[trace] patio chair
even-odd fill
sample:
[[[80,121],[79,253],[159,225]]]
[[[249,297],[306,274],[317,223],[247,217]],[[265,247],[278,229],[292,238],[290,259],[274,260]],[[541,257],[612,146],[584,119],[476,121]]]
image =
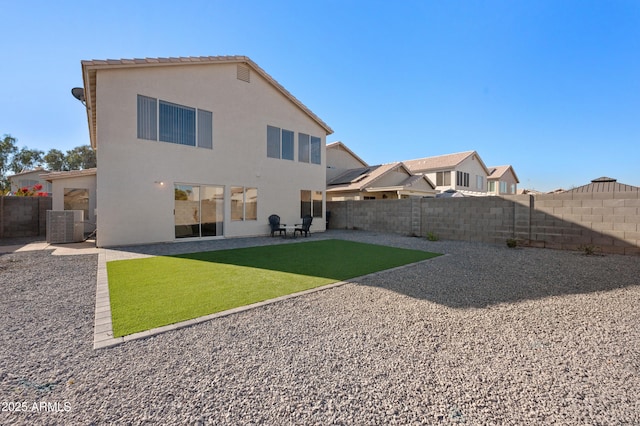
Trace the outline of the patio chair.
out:
[[[303,223],[301,224],[296,224],[294,230],[294,237],[298,231],[299,231],[301,236],[304,231],[305,237],[307,237],[309,232],[310,232],[310,228],[313,219],[311,215],[305,215],[303,218]]]
[[[280,216],[274,214],[268,217],[270,228],[270,234],[272,238],[277,231],[282,237],[282,233],[284,232],[284,236],[286,237],[286,228],[282,227],[287,225],[284,224],[280,225]]]

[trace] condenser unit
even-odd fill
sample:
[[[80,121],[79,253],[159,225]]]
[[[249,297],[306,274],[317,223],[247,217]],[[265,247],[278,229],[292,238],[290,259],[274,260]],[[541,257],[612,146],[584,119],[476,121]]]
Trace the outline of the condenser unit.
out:
[[[81,210],[66,210],[62,211],[48,210],[47,212],[46,235],[47,243],[52,244],[59,243],[84,242],[84,212]]]

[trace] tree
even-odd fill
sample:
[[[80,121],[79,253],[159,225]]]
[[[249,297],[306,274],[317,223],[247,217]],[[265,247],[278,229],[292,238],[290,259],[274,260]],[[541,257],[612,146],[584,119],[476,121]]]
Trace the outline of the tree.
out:
[[[65,153],[57,149],[51,149],[43,158],[48,170],[53,171],[64,171],[69,170]]]
[[[18,150],[16,144],[17,140],[9,135],[5,133],[0,141],[0,194],[6,194],[10,189],[10,184],[6,176],[10,166],[13,156]]]
[[[15,152],[11,161],[10,168],[15,174],[20,173],[25,170],[33,169],[37,166],[43,164],[43,158],[44,152],[36,149],[30,149],[27,147],[22,147],[16,152]]]
[[[92,168],[96,167],[96,156],[95,152],[91,147],[87,145],[82,145],[84,146],[79,146],[69,151],[67,151],[66,160],[69,170],[75,170]]]

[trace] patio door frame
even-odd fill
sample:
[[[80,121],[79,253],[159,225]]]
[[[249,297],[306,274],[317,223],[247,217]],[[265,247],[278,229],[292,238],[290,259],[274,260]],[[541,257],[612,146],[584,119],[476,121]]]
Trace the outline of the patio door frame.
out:
[[[224,238],[224,224],[225,198],[225,186],[213,184],[202,184],[175,182],[174,185],[174,240],[179,241]],[[179,201],[189,201],[194,204],[197,201],[197,207],[193,218],[195,223],[182,223],[185,217],[191,217],[191,211],[183,209],[176,203]],[[203,223],[203,202],[213,201],[214,211],[204,211],[205,215],[213,213],[215,220],[212,222],[207,222]],[[197,200],[178,200],[179,190],[185,191],[187,197],[193,196],[194,191],[190,191],[186,188],[197,189]],[[212,200],[202,198],[207,188],[213,188],[218,191],[222,199],[217,199],[216,194]],[[209,225],[208,229],[214,229],[215,235],[203,235],[203,225]],[[178,220],[181,215],[183,220]]]

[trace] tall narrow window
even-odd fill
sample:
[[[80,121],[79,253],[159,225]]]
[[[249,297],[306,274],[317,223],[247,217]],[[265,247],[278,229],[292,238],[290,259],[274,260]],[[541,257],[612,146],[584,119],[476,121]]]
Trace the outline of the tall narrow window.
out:
[[[275,127],[271,126],[267,126],[267,157],[274,158],[280,158],[280,128]]]
[[[198,143],[198,147],[212,149],[212,113],[208,111],[204,110],[198,110],[198,137],[197,135]]]
[[[456,179],[456,185],[459,186],[465,187],[469,187],[469,173],[458,171],[457,170]]]
[[[495,193],[495,181],[489,181],[488,184],[488,191],[493,193],[494,191]]]
[[[258,198],[257,188],[246,188],[245,193],[245,220],[257,220],[257,196]]]
[[[309,190],[301,190],[300,195],[300,216],[301,218],[307,215],[311,215],[311,210],[312,206],[311,201],[311,191]]]
[[[137,137],[140,139],[157,140],[157,99],[139,95],[137,97]]]
[[[235,221],[239,221],[244,220],[244,187],[231,187],[230,190],[231,217],[231,220]]]
[[[294,132],[288,130],[282,129],[282,159],[293,160],[294,158]]]
[[[163,101],[159,101],[159,108],[160,123],[159,130],[159,140],[183,145],[196,146],[196,118],[195,109]]]
[[[303,162],[310,163],[310,136],[306,134],[299,133],[298,138],[298,155],[299,153],[298,160],[299,162]]]
[[[310,152],[311,163],[317,164],[321,164],[321,139],[318,137],[311,136],[311,154]]]
[[[321,191],[313,191],[312,216],[320,219],[323,215],[323,210],[322,206],[323,202],[323,192]]]

